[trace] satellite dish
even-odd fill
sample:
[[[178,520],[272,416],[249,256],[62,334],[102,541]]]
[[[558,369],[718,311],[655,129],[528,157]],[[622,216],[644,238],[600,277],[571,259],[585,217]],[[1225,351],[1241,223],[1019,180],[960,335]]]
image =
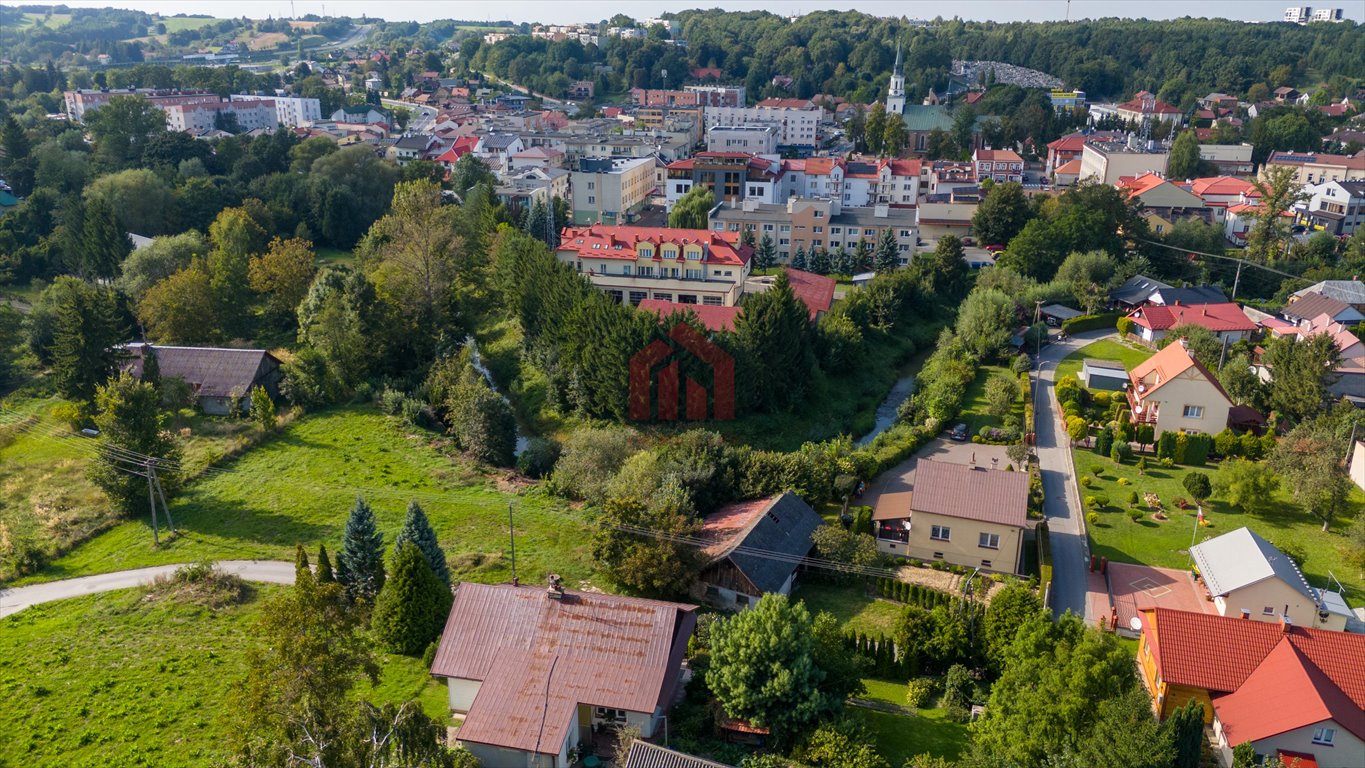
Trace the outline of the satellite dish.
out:
[[[1135,632],[1140,632],[1142,628],[1142,623],[1140,617],[1135,616],[1130,619],[1129,625],[1131,629]]]

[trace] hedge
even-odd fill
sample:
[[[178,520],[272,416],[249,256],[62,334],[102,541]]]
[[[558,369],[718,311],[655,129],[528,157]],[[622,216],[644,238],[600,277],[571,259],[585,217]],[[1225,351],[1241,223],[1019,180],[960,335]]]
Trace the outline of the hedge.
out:
[[[1051,583],[1053,567],[1051,559],[1049,535],[1047,523],[1043,521],[1036,526],[1040,584],[1046,590]]]
[[[929,609],[950,605],[955,596],[922,585],[879,576],[870,587],[870,591],[884,598]]]
[[[1112,312],[1107,313],[1083,315],[1066,320],[1061,325],[1061,331],[1069,335],[1076,333],[1093,330],[1114,328],[1119,317],[1125,316],[1121,313]]]

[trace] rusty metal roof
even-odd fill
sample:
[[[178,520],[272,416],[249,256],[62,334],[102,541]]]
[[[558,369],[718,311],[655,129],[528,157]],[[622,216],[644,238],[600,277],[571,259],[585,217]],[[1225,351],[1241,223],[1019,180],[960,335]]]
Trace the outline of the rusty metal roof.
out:
[[[271,368],[279,366],[279,361],[266,350],[151,345],[156,355],[161,378],[180,378],[190,385],[199,397],[224,397],[249,395],[250,391]],[[142,356],[147,345],[129,344],[126,349],[133,357],[125,367],[135,376],[141,376]]]
[[[724,764],[696,757],[637,739],[632,744],[623,768],[730,768]]]
[[[695,624],[695,606],[651,600],[566,590],[556,600],[542,587],[462,583],[457,592],[431,671],[432,676],[482,681],[459,732],[458,739],[524,751],[557,754],[570,728],[575,707],[580,704],[649,713],[671,701],[683,652]]]
[[[910,508],[914,511],[1021,527],[1026,524],[1029,478],[1027,472],[1012,472],[920,458],[917,462]]]

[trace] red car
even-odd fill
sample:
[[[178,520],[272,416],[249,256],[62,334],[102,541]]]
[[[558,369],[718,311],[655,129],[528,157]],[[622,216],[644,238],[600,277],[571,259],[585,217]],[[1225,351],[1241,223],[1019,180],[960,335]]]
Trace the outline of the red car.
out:
[[[1001,252],[1005,250],[1005,245],[993,244],[984,246],[984,249],[992,253],[997,253]]]

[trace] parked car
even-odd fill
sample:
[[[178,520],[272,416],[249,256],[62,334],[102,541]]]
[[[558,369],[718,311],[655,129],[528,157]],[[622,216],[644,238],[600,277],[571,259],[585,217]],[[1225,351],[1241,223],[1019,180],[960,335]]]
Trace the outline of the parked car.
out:
[[[1005,246],[998,244],[992,244],[984,246],[985,250],[993,254],[997,254],[1005,250]]]
[[[959,423],[952,428],[950,432],[950,438],[957,441],[965,441],[968,437],[967,425],[964,423]]]

